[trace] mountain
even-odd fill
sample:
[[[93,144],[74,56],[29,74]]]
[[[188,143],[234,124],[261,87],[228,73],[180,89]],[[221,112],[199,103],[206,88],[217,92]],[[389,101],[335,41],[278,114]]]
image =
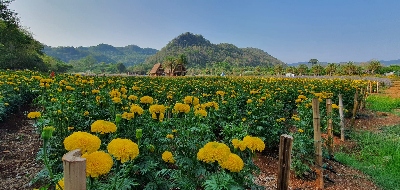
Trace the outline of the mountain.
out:
[[[69,62],[72,60],[78,60],[86,57],[91,56],[96,59],[98,63],[102,62],[109,63],[122,63],[127,66],[143,63],[145,59],[155,54],[158,50],[150,48],[141,48],[135,45],[130,45],[123,47],[115,47],[111,45],[105,44],[100,44],[96,46],[84,47],[64,47],[62,46],[58,47],[44,46],[44,53],[53,57],[55,57],[65,62]]]
[[[186,32],[173,39],[164,47],[154,55],[148,58],[145,63],[152,65],[156,63],[162,62],[168,57],[177,57],[182,54],[186,55],[188,66],[194,66],[205,67],[208,65],[213,65],[217,63],[225,62],[232,66],[242,67],[245,66],[265,66],[269,67],[278,64],[284,64],[283,62],[260,49],[254,48],[239,48],[232,44],[227,43],[213,44],[201,35]]]

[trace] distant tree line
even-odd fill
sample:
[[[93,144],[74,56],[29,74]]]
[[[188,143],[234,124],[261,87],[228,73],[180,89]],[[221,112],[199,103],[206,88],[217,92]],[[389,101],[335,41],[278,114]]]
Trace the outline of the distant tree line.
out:
[[[70,67],[59,61],[46,55],[42,53],[43,45],[33,38],[31,33],[20,25],[20,20],[15,12],[8,8],[10,4],[13,0],[0,0],[0,69],[28,69],[44,71],[48,71],[49,69],[57,71],[65,71]]]

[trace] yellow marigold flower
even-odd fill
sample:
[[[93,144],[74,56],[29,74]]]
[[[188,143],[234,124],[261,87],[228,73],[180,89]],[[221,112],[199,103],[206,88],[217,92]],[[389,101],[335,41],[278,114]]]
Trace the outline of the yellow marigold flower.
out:
[[[130,110],[132,113],[136,113],[140,115],[142,115],[144,111],[139,105],[133,104],[132,106],[131,104]]]
[[[55,98],[51,98],[51,102],[57,102],[57,99]]]
[[[173,163],[171,164],[175,163],[175,161],[171,152],[170,151],[166,151],[162,154],[162,158],[165,162],[169,163]]]
[[[223,104],[227,104],[228,102],[224,100],[225,101],[222,101]]]
[[[302,99],[300,100],[306,99],[306,96],[302,95],[298,95],[298,99]]]
[[[94,89],[93,91],[92,89],[92,94],[96,94],[100,93],[100,90]]]
[[[110,97],[112,98],[116,97],[120,97],[121,95],[121,93],[117,90],[113,89],[113,90],[109,92]]]
[[[332,104],[332,109],[339,109],[339,106],[336,104]]]
[[[216,91],[216,94],[222,96],[224,96],[226,93],[223,91]]]
[[[96,96],[96,102],[99,102],[101,98],[100,96]]]
[[[260,92],[256,90],[251,90],[250,93],[251,95],[256,94],[258,94]]]
[[[174,97],[170,94],[168,94],[167,97],[167,99],[171,99],[170,100]]]
[[[244,163],[243,161],[238,155],[231,153],[228,158],[228,159],[218,164],[223,168],[229,170],[231,172],[239,172],[243,169],[244,165]]]
[[[122,103],[121,98],[117,97],[113,97],[115,98],[112,98],[112,101],[115,103]]]
[[[102,151],[96,151],[92,153],[87,153],[82,155],[82,158],[86,158],[86,176],[89,176],[95,178],[105,174],[109,173],[112,167],[113,163],[112,157],[108,154]]]
[[[153,104],[153,98],[149,96],[144,96],[140,98],[140,103],[147,104]]]
[[[123,119],[130,120],[130,119],[134,118],[134,113],[132,113],[124,112],[121,116]]]
[[[231,152],[230,153],[230,148],[226,145],[222,143],[220,143],[213,141],[215,142],[210,142],[205,145],[204,146],[204,147],[199,150],[197,154],[197,159],[204,162],[208,163],[212,163],[216,161],[218,162],[222,162],[228,159],[229,156]]]
[[[127,92],[127,89],[125,87],[121,87],[120,91],[124,94],[128,93]]]
[[[93,123],[92,122],[91,128],[91,132],[94,132],[102,134],[107,133],[111,133],[116,131],[117,129],[116,125],[110,121],[98,120]]]
[[[62,179],[58,181],[55,188],[57,189],[55,190],[60,190],[64,189],[65,185],[64,187],[64,178],[62,178]]]
[[[122,164],[123,163],[127,161],[135,159],[139,154],[139,149],[137,144],[132,141],[128,139],[124,139],[118,138],[117,139],[113,139],[108,145],[107,148],[108,152],[118,160],[120,160]]]
[[[232,144],[236,150],[237,149],[239,148],[242,152],[243,151],[246,149],[246,144],[244,142],[237,139],[233,139],[232,142]]]
[[[247,120],[244,116],[244,118],[242,118],[242,121],[245,122]]]
[[[134,95],[130,95],[129,97],[128,95],[128,99],[134,101],[135,101],[139,98],[138,97]]]
[[[172,132],[175,133],[178,131],[175,129],[173,129]]]
[[[302,101],[302,99],[297,99],[296,98],[295,103],[301,103]]]
[[[174,135],[172,134],[167,134],[166,138],[171,139],[175,138],[174,137]]]
[[[195,110],[194,114],[201,117],[206,117],[207,115],[207,111],[203,109],[199,109]]]
[[[302,129],[298,129],[299,134],[300,133],[303,133],[305,131]]]
[[[81,152],[84,153],[88,152],[89,153],[96,151],[100,148],[101,140],[96,136],[86,132],[82,132],[78,131],[65,138],[63,143],[66,150],[71,151],[69,150],[81,149]]]
[[[89,111],[85,111],[83,115],[86,116],[90,115],[89,114]]]
[[[71,127],[66,128],[69,130],[73,130],[75,128],[71,126]]]
[[[66,90],[69,90],[72,91],[76,89],[70,86],[66,86],[66,88],[65,86]]]
[[[248,104],[252,103],[254,101],[251,99],[249,99],[245,102]]]
[[[178,103],[176,103],[173,110],[174,113],[189,113],[190,111],[190,106],[186,104]]]
[[[249,148],[253,153],[256,149],[257,150],[260,152],[264,150],[265,149],[265,145],[263,141],[260,138],[256,137],[247,136],[243,138],[243,143],[245,143],[247,148]]]
[[[195,106],[199,104],[199,99],[195,97],[191,96],[186,96],[184,99],[184,103],[187,104]]]
[[[211,107],[214,107],[215,110],[218,110],[219,108],[218,102],[217,104],[214,100],[213,102],[209,102],[202,104],[201,103],[201,108],[204,109]]]
[[[26,116],[30,119],[33,119],[41,117],[41,113],[39,112],[31,112]]]
[[[134,86],[133,85],[132,90],[138,91],[139,89],[140,91],[140,87]]]

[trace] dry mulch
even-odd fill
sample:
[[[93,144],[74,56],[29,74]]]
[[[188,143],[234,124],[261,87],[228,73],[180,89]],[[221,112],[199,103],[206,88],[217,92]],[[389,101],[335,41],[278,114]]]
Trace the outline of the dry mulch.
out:
[[[32,189],[29,185],[30,180],[41,170],[42,166],[39,162],[36,161],[36,155],[41,145],[41,141],[40,137],[35,130],[33,126],[33,122],[26,118],[26,114],[30,109],[30,107],[26,107],[11,115],[3,121],[0,122],[0,189]]]

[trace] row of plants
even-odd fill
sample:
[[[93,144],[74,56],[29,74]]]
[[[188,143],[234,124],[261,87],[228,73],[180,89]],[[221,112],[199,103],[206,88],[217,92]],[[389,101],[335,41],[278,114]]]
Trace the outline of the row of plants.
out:
[[[31,76],[39,74],[38,72],[28,71],[20,71],[0,70],[0,121],[2,121],[9,116],[9,114],[15,111],[20,109],[21,106],[30,102],[37,96],[37,92],[33,90],[31,83],[33,80]]]
[[[154,77],[106,77],[71,75],[59,75],[52,77],[19,73],[29,79],[29,88],[31,92],[40,92],[34,101],[39,111],[30,113],[28,117],[36,120],[35,124],[45,141],[44,146],[38,154],[38,159],[42,160],[46,166],[37,176],[33,182],[51,180],[44,188],[53,187],[62,188],[62,165],[61,158],[68,151],[79,148],[87,159],[88,189],[226,189],[261,188],[254,183],[253,176],[258,170],[252,160],[257,151],[276,149],[279,143],[279,136],[285,133],[294,135],[294,161],[293,167],[299,175],[313,164],[309,155],[313,155],[311,98],[319,98],[320,102],[329,97],[337,103],[337,95],[342,93],[345,106],[351,109],[355,90],[366,87],[367,81],[344,79],[301,79],[242,77],[184,77],[176,78]],[[327,118],[337,118],[336,114],[323,118],[323,127]],[[326,107],[321,103],[322,116]]]

